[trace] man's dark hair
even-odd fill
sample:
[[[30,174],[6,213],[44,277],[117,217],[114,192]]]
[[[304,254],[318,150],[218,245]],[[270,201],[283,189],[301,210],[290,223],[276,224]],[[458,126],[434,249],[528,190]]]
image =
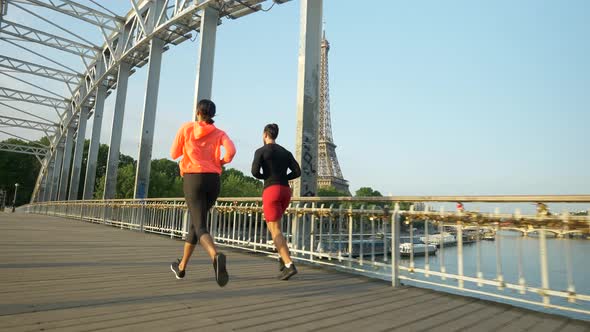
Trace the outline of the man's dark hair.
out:
[[[279,132],[279,128],[277,124],[271,123],[273,124],[267,124],[264,129],[264,133],[266,133],[268,137],[269,137],[274,140],[275,139],[278,137]]]
[[[210,100],[206,99],[203,99],[198,102],[197,107],[197,112],[200,112],[201,114],[202,119],[209,124],[213,124],[215,120],[212,120],[216,113],[216,107],[215,103]]]

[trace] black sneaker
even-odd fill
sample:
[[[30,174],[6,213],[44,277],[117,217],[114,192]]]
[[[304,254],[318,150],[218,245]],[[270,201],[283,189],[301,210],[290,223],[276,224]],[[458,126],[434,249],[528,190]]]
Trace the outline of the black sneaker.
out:
[[[226,268],[226,256],[222,253],[218,253],[215,257],[213,264],[215,275],[216,280],[218,284],[220,287],[224,287],[228,282],[229,281],[229,277]]]
[[[280,274],[279,273],[278,279],[283,280],[287,280],[293,276],[298,273],[298,272],[294,264],[292,262],[290,267],[286,267],[286,265]]]
[[[285,264],[282,258],[279,255],[279,270],[282,271],[285,269]]]
[[[173,262],[170,266],[171,269],[177,279],[181,279],[184,278],[185,274],[185,271],[179,269],[179,264],[181,261],[181,259],[176,260],[178,261]]]

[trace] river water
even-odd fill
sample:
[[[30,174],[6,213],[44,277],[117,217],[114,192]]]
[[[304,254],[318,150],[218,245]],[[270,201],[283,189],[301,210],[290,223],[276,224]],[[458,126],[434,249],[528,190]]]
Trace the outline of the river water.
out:
[[[504,282],[518,284],[519,278],[519,260],[521,264],[521,270],[528,286],[537,287],[541,286],[539,239],[535,237],[523,237],[513,232],[502,232],[499,241],[480,241],[481,259],[481,271],[485,279],[492,280],[496,279],[497,272],[497,253],[496,245],[500,245],[501,268]],[[569,239],[547,238],[547,257],[550,289],[568,291],[568,278],[572,278],[577,293],[590,295],[590,240],[582,239]],[[439,272],[442,256],[447,273],[457,273],[457,246],[448,246],[434,256],[429,257],[430,270]],[[463,244],[463,263],[465,276],[477,277],[477,247],[475,243]],[[465,282],[465,287],[472,289],[517,297],[529,300],[541,301],[542,297],[538,294],[530,293],[521,296],[518,291],[509,289],[499,290],[492,286],[477,287],[475,283]],[[553,309],[545,309],[541,306],[518,303],[490,297],[492,301],[504,302],[537,310],[565,315],[574,318],[590,320],[590,315]],[[411,274],[402,270],[401,275],[408,275],[413,278],[451,285],[457,285],[457,281],[448,279],[444,281],[438,276],[431,276],[426,278],[420,273]],[[574,304],[552,296],[551,303],[590,311],[590,302],[578,301]],[[431,286],[406,280],[406,284],[443,290],[464,295],[470,295],[466,292],[454,291],[443,287]],[[423,268],[425,264],[425,257],[414,257],[415,268]],[[403,258],[401,264],[409,267],[409,259]],[[568,276],[568,264],[572,275]],[[473,294],[472,296],[483,298],[484,296]]]

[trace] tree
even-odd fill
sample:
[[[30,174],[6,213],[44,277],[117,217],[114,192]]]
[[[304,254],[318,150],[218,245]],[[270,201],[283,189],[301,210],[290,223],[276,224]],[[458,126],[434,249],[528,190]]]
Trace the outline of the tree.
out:
[[[375,190],[374,190],[370,187],[362,187],[356,191],[355,196],[358,197],[382,197],[382,195],[379,191]]]
[[[14,196],[15,187],[15,183],[19,184],[16,200],[16,205],[22,205],[29,202],[34,188],[39,170],[41,165],[35,156],[5,151],[0,151],[0,189],[7,190],[7,205],[12,205],[12,200]],[[5,143],[38,147],[38,144],[26,142],[18,139],[9,139],[2,141]],[[41,144],[49,142],[46,138],[37,142]]]
[[[155,160],[152,160],[151,164],[150,179],[148,195],[151,198],[162,198],[183,196],[182,183],[179,168],[176,162],[166,159],[159,159]]]
[[[256,197],[261,196],[263,187],[262,182],[252,177],[246,176],[240,171],[232,168],[222,171],[221,180],[221,188],[220,197]]]
[[[317,196],[322,197],[340,197],[351,196],[347,193],[346,193],[339,191],[333,187],[321,187],[323,188],[319,188],[317,192]]]

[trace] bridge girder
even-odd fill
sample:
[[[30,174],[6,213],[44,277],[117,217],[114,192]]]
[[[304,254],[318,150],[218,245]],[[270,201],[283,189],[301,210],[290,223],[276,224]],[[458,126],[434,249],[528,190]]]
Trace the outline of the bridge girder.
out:
[[[5,151],[25,154],[34,155],[38,157],[42,157],[46,156],[49,150],[48,148],[35,147],[23,145],[13,144],[8,143],[0,142],[0,151]]]
[[[33,130],[42,131],[46,133],[52,133],[56,131],[58,126],[57,124],[46,123],[35,121],[30,120],[26,120],[0,115],[0,125],[4,125],[9,126],[29,129]]]
[[[7,0],[7,2],[29,4],[50,9],[75,18],[110,31],[113,31],[119,28],[120,24],[124,23],[124,18],[115,15],[102,12],[85,6],[74,1],[64,0],[52,0],[48,2],[37,0]]]
[[[59,99],[42,95],[32,93],[8,88],[0,87],[0,97],[9,99],[17,101],[21,101],[50,107],[58,109],[65,109],[70,106],[68,100]]]
[[[88,45],[32,28],[13,22],[3,19],[0,23],[0,29],[3,34],[9,35],[18,38],[22,40],[36,43],[79,56],[83,58],[93,59],[93,57],[100,49],[92,45]]]
[[[57,69],[9,57],[0,54],[0,67],[6,68],[20,72],[38,76],[71,84],[79,84],[82,76],[81,74],[71,73]]]
[[[105,12],[87,7],[71,0],[0,0],[5,9],[10,4],[82,40],[81,37],[63,27],[48,21],[30,10],[37,8],[43,8],[64,14],[97,27],[103,36],[102,46],[98,47],[91,42],[79,42],[7,20],[0,16],[0,32],[8,37],[0,36],[0,40],[24,49],[24,42],[31,42],[51,47],[80,56],[84,64],[85,71],[74,85],[74,89],[68,86],[73,96],[63,100],[0,87],[0,98],[33,103],[67,111],[59,113],[60,123],[51,141],[51,147],[42,163],[33,196],[35,201],[41,184],[56,156],[56,148],[62,144],[68,130],[72,130],[82,109],[88,110],[92,116],[98,88],[104,86],[108,95],[117,85],[117,78],[120,65],[124,62],[132,75],[136,67],[141,67],[149,62],[150,57],[148,45],[155,39],[163,41],[164,50],[190,39],[193,33],[200,31],[201,21],[200,12],[209,7],[219,12],[219,18],[237,19],[262,9],[260,4],[269,0],[161,0],[165,5],[154,9],[155,1],[143,1],[131,0],[131,9],[125,17],[119,17],[95,1],[91,2],[105,10]],[[13,69],[49,78],[49,74],[54,68],[33,67],[30,63],[20,60],[20,62],[9,61]],[[75,79],[65,75],[54,75],[69,84]],[[32,53],[65,68],[61,63],[27,49]],[[280,5],[290,0],[274,0]]]

